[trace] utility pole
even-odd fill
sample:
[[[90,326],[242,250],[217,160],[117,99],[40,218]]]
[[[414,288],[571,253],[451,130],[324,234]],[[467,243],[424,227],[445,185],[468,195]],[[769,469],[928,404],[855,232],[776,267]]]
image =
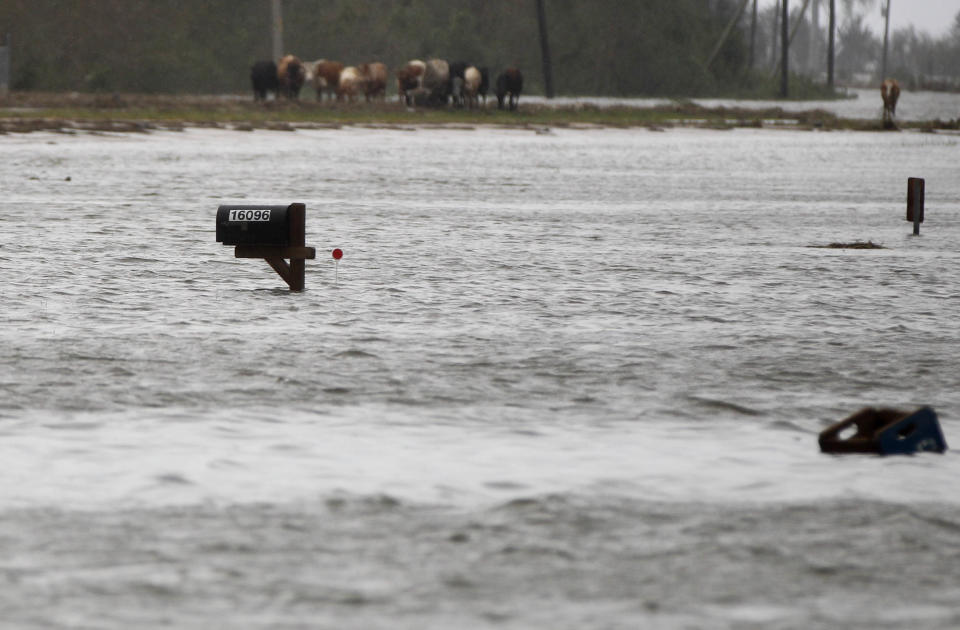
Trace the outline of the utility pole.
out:
[[[886,0],[886,6],[883,11],[883,15],[885,19],[885,26],[882,57],[881,74],[879,78],[883,82],[887,77],[888,47],[889,35],[890,9],[890,0]]]
[[[827,84],[830,89],[834,89],[834,68],[835,46],[835,0],[830,0],[829,10],[830,9],[828,24],[829,22],[828,47],[828,79]]]
[[[819,18],[820,0],[814,0],[813,5],[811,19],[810,53],[808,59],[808,67],[811,74],[815,76],[818,75],[820,47],[819,49],[820,39],[820,22]]]
[[[742,1],[736,13],[724,30],[718,42],[715,46],[705,66],[706,68],[710,67],[735,26],[739,22],[745,8],[749,0],[742,0]]]
[[[818,61],[820,56],[820,0],[813,0],[813,7],[810,17],[810,53],[807,57],[807,64],[810,74],[815,75],[820,65]]]
[[[281,4],[282,0],[272,0],[272,35],[273,57],[275,61],[279,60],[283,55],[283,28]]]
[[[788,0],[783,0],[782,5],[781,30],[781,52],[782,56],[781,63],[782,74],[781,77],[781,97],[786,98],[789,96],[789,83],[788,76],[789,70],[788,66],[789,50],[789,5]]]
[[[782,0],[777,0],[775,9],[773,12],[773,24],[771,32],[771,60],[770,65],[775,76],[777,64],[777,34],[780,30],[779,25],[779,21],[781,13],[781,4]]]
[[[788,29],[789,33],[786,45],[786,49],[789,50],[800,27],[804,22],[804,18],[806,10],[810,3],[810,0],[805,0],[802,6],[792,29]],[[773,77],[781,70],[783,61],[777,65],[773,73]]]
[[[7,33],[2,46],[0,46],[0,96],[5,95],[9,89],[10,83],[10,75],[12,74],[11,65],[11,34]]]
[[[542,65],[545,94],[546,98],[553,98],[554,94],[552,76],[552,66],[549,47],[546,19],[544,4],[544,0],[536,0],[536,4],[540,39],[542,60]]]

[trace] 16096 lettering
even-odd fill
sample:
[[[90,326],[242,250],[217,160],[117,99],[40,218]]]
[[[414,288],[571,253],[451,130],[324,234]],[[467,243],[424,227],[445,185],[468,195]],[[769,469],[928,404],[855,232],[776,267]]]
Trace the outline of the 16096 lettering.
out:
[[[232,222],[245,221],[265,222],[270,221],[271,213],[271,209],[231,209],[229,212],[228,221]]]

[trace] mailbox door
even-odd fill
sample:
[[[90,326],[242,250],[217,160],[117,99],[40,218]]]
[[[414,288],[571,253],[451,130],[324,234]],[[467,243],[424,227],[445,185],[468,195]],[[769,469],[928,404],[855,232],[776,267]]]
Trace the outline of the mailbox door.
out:
[[[216,223],[216,240],[226,245],[267,245],[288,246],[290,237],[288,206],[266,205],[222,205],[218,207]]]

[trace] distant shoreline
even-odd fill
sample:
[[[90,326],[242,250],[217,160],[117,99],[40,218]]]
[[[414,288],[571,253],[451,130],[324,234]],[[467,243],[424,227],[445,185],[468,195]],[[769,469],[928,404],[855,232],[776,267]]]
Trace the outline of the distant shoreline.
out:
[[[687,101],[667,101],[647,107],[601,106],[590,104],[557,105],[523,102],[515,112],[496,109],[496,99],[488,99],[485,109],[407,108],[394,99],[369,103],[316,102],[311,95],[295,102],[277,101],[254,103],[251,98],[238,95],[217,96],[12,92],[0,97],[0,133],[26,133],[38,131],[144,133],[159,130],[174,131],[189,128],[213,128],[242,131],[267,130],[328,129],[346,127],[402,129],[431,128],[473,128],[486,126],[539,129],[553,127],[579,129],[616,128],[646,128],[659,130],[676,127],[717,129],[760,128],[823,130],[884,131],[880,119],[847,119],[822,109],[788,111],[779,106],[703,106]],[[958,131],[959,119],[948,121],[897,121],[900,130]]]

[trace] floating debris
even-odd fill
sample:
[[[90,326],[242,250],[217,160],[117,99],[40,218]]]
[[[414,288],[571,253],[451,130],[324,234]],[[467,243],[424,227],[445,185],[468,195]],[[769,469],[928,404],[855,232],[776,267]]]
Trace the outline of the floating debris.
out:
[[[849,243],[831,243],[827,245],[813,245],[807,246],[813,248],[842,249],[887,249],[882,244],[871,242],[873,241],[856,241]]]
[[[942,453],[948,449],[936,414],[932,408],[925,406],[913,412],[892,409],[867,407],[822,431],[819,437],[819,444],[822,452],[839,454],[850,453],[866,453],[883,455],[898,454],[910,454],[926,451]]]

